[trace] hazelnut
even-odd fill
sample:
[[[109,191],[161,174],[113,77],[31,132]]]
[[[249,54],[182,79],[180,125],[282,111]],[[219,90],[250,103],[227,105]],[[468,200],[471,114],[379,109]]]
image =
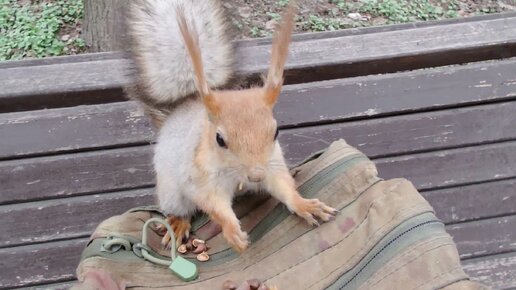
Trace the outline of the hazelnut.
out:
[[[189,251],[193,249],[193,247],[192,243],[194,239],[191,237],[187,240],[186,247],[188,251]]]
[[[197,248],[199,244],[205,244],[205,241],[203,240],[197,239],[193,239],[192,243],[193,247]]]
[[[226,280],[223,284],[223,290],[236,290],[238,286],[236,283],[230,280]]]
[[[250,289],[254,290],[258,290],[261,284],[262,284],[260,280],[256,279],[250,279],[252,280],[247,280],[247,282],[250,286]]]
[[[208,261],[210,257],[209,256],[206,252],[203,252],[198,255],[197,256],[197,260],[201,262],[203,262]]]
[[[195,254],[197,254],[207,251],[208,248],[207,248],[206,244],[198,244],[198,245],[192,252]]]
[[[182,254],[188,253],[187,252],[188,250],[186,245],[185,244],[181,244],[177,249],[178,252]]]

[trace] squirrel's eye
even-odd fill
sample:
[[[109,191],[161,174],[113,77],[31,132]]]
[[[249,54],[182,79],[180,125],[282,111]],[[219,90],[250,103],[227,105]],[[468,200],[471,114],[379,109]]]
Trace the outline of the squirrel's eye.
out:
[[[227,148],[227,146],[224,140],[220,134],[218,132],[216,135],[216,140],[219,146],[223,148]]]
[[[279,129],[277,128],[274,136],[274,140],[276,140],[278,136],[279,132]]]

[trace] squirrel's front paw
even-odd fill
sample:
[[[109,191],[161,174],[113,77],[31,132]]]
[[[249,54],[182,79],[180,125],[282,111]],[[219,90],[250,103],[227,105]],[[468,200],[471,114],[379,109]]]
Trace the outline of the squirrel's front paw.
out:
[[[234,225],[230,226],[227,226],[223,227],[223,234],[228,243],[238,252],[241,253],[246,249],[249,243],[247,233],[242,231],[238,225]]]
[[[189,219],[178,217],[171,215],[169,215],[166,220],[171,227],[173,231],[176,238],[176,247],[178,247],[182,244],[183,240],[188,239],[190,233],[191,225]],[[160,225],[156,228],[164,233],[161,243],[164,248],[171,249],[171,237],[164,226]]]
[[[319,222],[314,218],[318,218],[323,221],[326,222],[332,219],[338,212],[337,210],[333,208],[328,206],[322,202],[317,199],[305,199],[301,198],[294,203],[293,209],[295,213],[306,220],[309,224],[318,226]]]

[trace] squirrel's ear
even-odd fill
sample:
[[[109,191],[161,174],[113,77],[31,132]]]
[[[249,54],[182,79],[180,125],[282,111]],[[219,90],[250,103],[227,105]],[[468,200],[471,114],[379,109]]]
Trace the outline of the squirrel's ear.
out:
[[[197,89],[201,96],[207,109],[213,114],[218,113],[219,109],[214,97],[213,93],[210,89],[205,77],[201,51],[199,45],[199,40],[197,32],[193,25],[190,26],[187,21],[185,15],[184,8],[181,6],[176,10],[178,26],[183,38],[185,46],[191,59],[195,76],[195,81]]]
[[[216,100],[215,96],[211,93],[207,95],[203,95],[202,98],[204,105],[208,113],[210,120],[212,120],[217,116],[219,115],[220,111],[220,107]]]
[[[284,67],[288,54],[288,50],[291,39],[291,36],[294,25],[294,17],[295,5],[293,0],[291,0],[287,9],[282,18],[279,28],[276,29],[273,40],[271,57],[271,61],[268,74],[264,84],[266,103],[271,106],[274,105],[280,93],[282,87]]]

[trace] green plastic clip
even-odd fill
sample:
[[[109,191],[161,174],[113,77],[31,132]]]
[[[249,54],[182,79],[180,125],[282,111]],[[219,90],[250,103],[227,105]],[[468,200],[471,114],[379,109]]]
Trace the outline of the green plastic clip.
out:
[[[196,263],[191,262],[180,256],[177,256],[175,252],[176,246],[174,233],[171,229],[169,224],[165,221],[161,219],[156,218],[152,218],[147,220],[143,228],[141,253],[144,259],[157,264],[169,266],[169,269],[183,281],[188,282],[194,280],[198,278],[198,271]],[[155,257],[150,254],[146,248],[147,246],[147,230],[150,226],[151,223],[159,223],[165,226],[170,234],[172,243],[171,248],[171,260],[164,260],[160,258]]]
[[[186,282],[188,282],[194,280],[198,278],[198,271],[196,265],[180,256],[177,256],[172,262],[169,267],[170,270],[174,273],[181,279]]]

